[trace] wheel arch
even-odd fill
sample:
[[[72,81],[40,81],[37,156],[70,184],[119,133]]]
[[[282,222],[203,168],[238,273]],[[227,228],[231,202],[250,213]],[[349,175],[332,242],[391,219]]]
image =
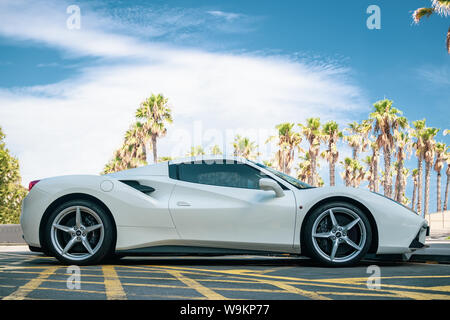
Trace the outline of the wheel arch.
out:
[[[71,193],[60,197],[52,202],[47,208],[44,213],[41,219],[39,227],[39,240],[42,248],[45,250],[47,245],[45,242],[44,231],[46,222],[51,213],[61,204],[71,200],[86,200],[91,201],[102,207],[108,215],[109,215],[114,226],[114,241],[113,248],[117,247],[116,246],[117,236],[117,228],[113,214],[103,201],[91,195],[83,193]]]
[[[304,246],[306,241],[303,241],[304,229],[308,218],[312,213],[315,209],[324,204],[329,202],[338,201],[347,202],[357,207],[365,213],[370,223],[372,231],[372,238],[371,245],[369,249],[368,253],[376,253],[378,248],[379,238],[377,225],[375,219],[370,211],[365,205],[358,201],[349,197],[343,196],[332,196],[334,197],[329,197],[321,200],[316,203],[309,209],[304,218],[302,222],[301,229],[300,237],[301,252],[306,252],[306,248]]]

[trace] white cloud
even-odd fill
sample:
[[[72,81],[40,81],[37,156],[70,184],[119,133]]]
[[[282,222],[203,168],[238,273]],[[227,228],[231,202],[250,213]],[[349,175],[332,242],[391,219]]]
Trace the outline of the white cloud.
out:
[[[73,34],[59,25],[65,12],[65,6],[59,14],[57,9],[31,10],[36,14],[31,19],[35,26],[19,22],[31,14],[17,9],[14,1],[12,7],[0,7],[0,33],[9,37],[38,41],[48,46],[59,48],[68,54],[94,55],[110,59],[119,57],[128,59],[116,60],[114,64],[105,64],[83,69],[80,76],[50,85],[0,90],[0,122],[8,136],[8,147],[19,157],[24,184],[35,178],[74,173],[98,173],[120,143],[125,131],[132,121],[135,110],[141,101],[151,93],[163,93],[169,98],[173,108],[174,125],[169,128],[169,135],[159,142],[160,155],[168,155],[182,143],[180,153],[186,152],[190,146],[186,140],[180,140],[180,135],[185,138],[200,121],[206,134],[224,133],[228,130],[261,132],[259,144],[263,144],[268,133],[278,123],[286,121],[299,122],[308,117],[314,116],[346,122],[353,117],[354,112],[368,105],[359,88],[348,79],[348,70],[332,64],[317,65],[280,56],[216,53],[152,43],[111,31],[101,27],[102,17]],[[94,13],[85,13],[93,19]],[[14,28],[9,25],[18,20]]]
[[[228,12],[225,12],[217,10],[212,10],[214,11],[208,11],[208,13],[214,16],[222,18],[229,21],[237,19],[241,17],[242,15],[240,14]]]

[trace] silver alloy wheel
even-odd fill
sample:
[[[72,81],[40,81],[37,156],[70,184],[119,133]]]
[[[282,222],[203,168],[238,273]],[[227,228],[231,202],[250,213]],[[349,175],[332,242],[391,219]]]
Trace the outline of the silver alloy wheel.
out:
[[[58,214],[53,221],[51,231],[51,239],[53,246],[59,254],[68,259],[75,260],[84,260],[94,255],[102,245],[104,237],[104,227],[101,219],[97,213],[88,207],[82,206],[72,206],[65,209]],[[74,252],[75,247],[78,247],[78,250]],[[84,250],[79,250],[81,247]]]
[[[339,262],[341,263],[349,261],[359,254],[363,249],[366,243],[367,237],[366,227],[360,217],[353,211],[347,208],[341,207],[335,207],[325,211],[318,216],[313,225],[312,236],[312,241],[315,249],[322,257],[331,262]],[[324,240],[331,242],[331,250],[324,250],[323,244]],[[344,225],[340,225],[336,217],[341,215],[342,219],[348,220]],[[342,246],[347,246],[345,252],[338,257],[338,249]],[[329,217],[331,223],[330,227],[327,219]],[[350,238],[349,233],[353,233]],[[328,229],[330,230],[324,230],[324,228]],[[319,227],[321,230],[318,232]]]

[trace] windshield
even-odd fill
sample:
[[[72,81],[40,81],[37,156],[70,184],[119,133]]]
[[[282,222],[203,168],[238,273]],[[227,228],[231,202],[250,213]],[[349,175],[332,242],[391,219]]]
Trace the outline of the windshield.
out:
[[[305,183],[286,174],[276,170],[263,164],[251,161],[253,163],[256,165],[269,171],[278,177],[284,180],[294,186],[300,189],[303,189],[314,188],[306,183]]]

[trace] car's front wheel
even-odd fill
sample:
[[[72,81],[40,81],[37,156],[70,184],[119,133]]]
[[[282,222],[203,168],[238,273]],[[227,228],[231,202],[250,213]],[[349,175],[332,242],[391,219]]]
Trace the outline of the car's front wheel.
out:
[[[98,263],[106,257],[111,254],[115,241],[114,225],[110,216],[102,207],[93,202],[86,200],[72,200],[58,206],[50,215],[47,220],[45,227],[45,239],[46,245],[50,252],[62,263],[82,265]]]
[[[343,202],[333,202],[321,206],[314,210],[308,218],[304,231],[303,239],[308,254],[314,259],[328,266],[348,266],[353,265],[360,261],[369,250],[372,236],[372,232],[370,223],[364,212],[357,207],[349,203]]]

